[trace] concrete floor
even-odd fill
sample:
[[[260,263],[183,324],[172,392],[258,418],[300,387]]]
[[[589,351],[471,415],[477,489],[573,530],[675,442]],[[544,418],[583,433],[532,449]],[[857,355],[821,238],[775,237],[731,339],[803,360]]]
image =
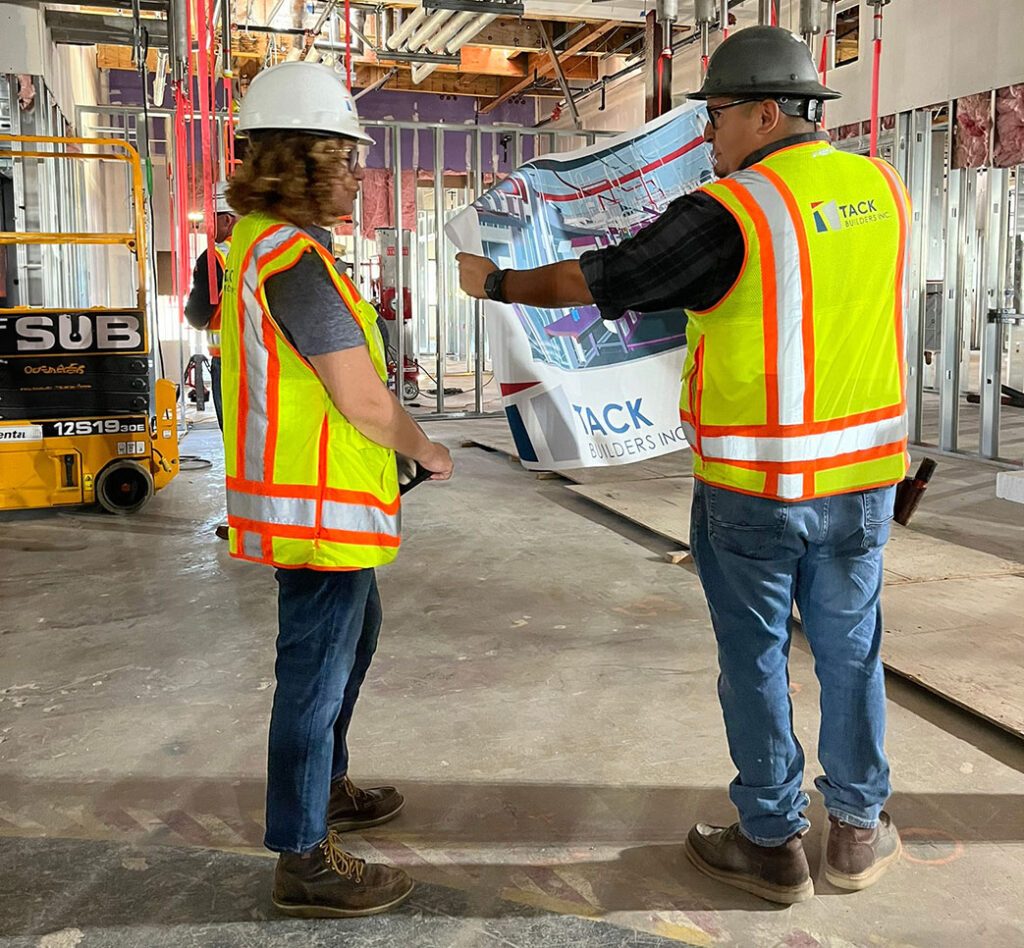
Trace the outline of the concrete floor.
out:
[[[1024,943],[1024,743],[898,679],[890,680],[890,747],[896,792],[889,806],[905,837],[907,858],[874,889],[843,895],[820,879],[815,900],[781,909],[698,876],[682,855],[681,843],[692,821],[732,819],[725,788],[732,775],[715,693],[715,651],[700,587],[691,571],[660,559],[668,545],[571,494],[560,481],[537,480],[494,453],[456,448],[457,480],[416,489],[406,507],[407,542],[397,563],[380,574],[387,623],[353,728],[353,776],[366,785],[394,780],[410,799],[399,821],[348,839],[355,852],[404,865],[420,883],[415,897],[395,915],[344,922],[295,922],[275,917],[267,895],[273,861],[260,848],[266,723],[272,694],[275,585],[269,570],[232,561],[212,532],[223,510],[219,436],[210,428],[191,433],[182,451],[214,460],[213,469],[184,473],[138,517],[121,519],[80,511],[7,515],[0,526],[0,944],[46,948],[121,946],[559,946],[733,945],[748,948],[1018,946]],[[810,656],[799,640],[792,657],[796,727],[811,762],[816,746],[817,694]],[[817,876],[823,811],[815,798],[808,847]],[[458,422],[434,426],[450,445],[461,444]]]

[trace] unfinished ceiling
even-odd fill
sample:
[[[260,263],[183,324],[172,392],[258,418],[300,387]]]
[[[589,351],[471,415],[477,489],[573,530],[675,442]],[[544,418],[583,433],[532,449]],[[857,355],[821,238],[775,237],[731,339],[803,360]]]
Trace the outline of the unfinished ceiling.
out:
[[[576,89],[594,83],[602,73],[602,61],[640,56],[644,48],[644,14],[653,8],[653,0],[614,0],[590,2],[575,0],[528,0],[524,3],[480,0],[422,0],[416,3],[350,3],[349,61],[354,90],[377,89],[474,96],[484,112],[508,101],[526,96],[563,98],[563,86]],[[346,66],[346,28],[344,0],[231,0],[233,18],[230,29],[233,70],[244,84],[264,66],[288,58],[318,59],[341,70]],[[100,6],[51,10],[57,42],[97,43],[100,68],[132,69],[130,0],[100,0]],[[145,17],[165,18],[167,7],[156,0],[147,0]],[[166,26],[151,24],[152,47],[166,45]],[[680,25],[692,20],[692,3],[681,2]],[[74,31],[62,28],[75,16]],[[679,25],[677,32],[683,35],[690,27]],[[147,63],[155,68],[155,55]]]

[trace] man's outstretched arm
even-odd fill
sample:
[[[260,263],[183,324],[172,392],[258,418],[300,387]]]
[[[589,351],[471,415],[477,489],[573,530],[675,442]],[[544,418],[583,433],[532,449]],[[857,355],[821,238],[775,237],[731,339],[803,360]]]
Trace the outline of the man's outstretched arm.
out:
[[[578,261],[569,260],[529,270],[511,270],[507,272],[502,285],[503,296],[507,301],[540,308],[561,308],[575,306],[591,305],[594,301]],[[463,292],[472,297],[482,299],[486,298],[484,287],[487,276],[498,268],[487,258],[466,253],[460,253],[457,258],[460,266],[460,284]]]

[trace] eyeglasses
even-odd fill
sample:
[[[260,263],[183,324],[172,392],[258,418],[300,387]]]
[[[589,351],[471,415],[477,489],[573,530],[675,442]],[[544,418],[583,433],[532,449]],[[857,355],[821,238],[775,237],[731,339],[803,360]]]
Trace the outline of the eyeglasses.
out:
[[[337,148],[333,148],[327,149],[325,153],[332,156],[337,156],[348,165],[349,170],[353,172],[360,167],[365,167],[368,150],[367,146],[360,144],[358,145],[348,145]]]
[[[763,101],[764,97],[749,97],[736,100],[714,108],[708,108],[708,120],[714,130],[717,130],[720,117],[719,113],[723,111],[740,105]]]

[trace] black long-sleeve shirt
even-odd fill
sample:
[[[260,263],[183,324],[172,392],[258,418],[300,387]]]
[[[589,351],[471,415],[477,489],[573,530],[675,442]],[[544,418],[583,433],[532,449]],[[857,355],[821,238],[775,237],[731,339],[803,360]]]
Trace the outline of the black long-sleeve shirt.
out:
[[[185,307],[185,318],[192,327],[198,330],[204,330],[209,326],[216,305],[211,302],[206,249],[197,258],[193,272],[192,286]],[[224,275],[218,259],[215,263],[217,279],[218,293],[222,288]]]
[[[655,312],[673,309],[703,310],[713,307],[725,296],[740,275],[745,255],[744,239],[739,224],[727,209],[707,193],[694,192],[674,200],[653,223],[619,245],[585,253],[580,257],[580,265],[593,298],[606,319],[617,319],[626,311]],[[796,144],[829,139],[824,132],[808,132],[773,143],[749,156],[741,167],[747,168],[776,151]]]

